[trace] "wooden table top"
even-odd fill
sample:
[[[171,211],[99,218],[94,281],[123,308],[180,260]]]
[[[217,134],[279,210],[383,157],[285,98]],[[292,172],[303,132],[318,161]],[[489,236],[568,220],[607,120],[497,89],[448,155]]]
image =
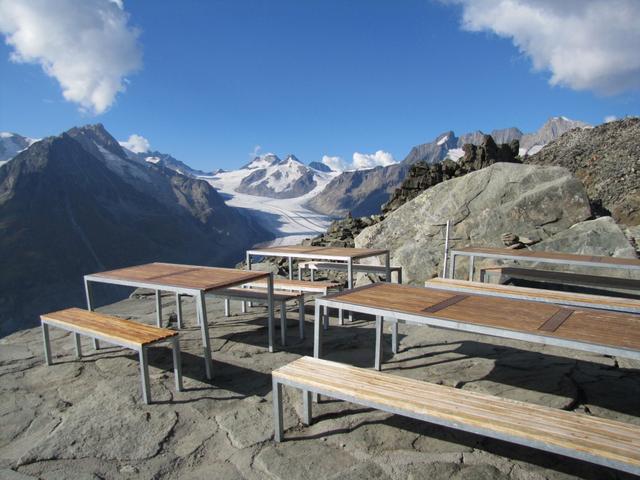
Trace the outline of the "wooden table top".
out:
[[[413,315],[459,322],[575,341],[640,351],[640,317],[633,314],[561,306],[530,301],[495,297],[455,292],[432,288],[385,283],[373,284],[324,297],[330,300]]]
[[[294,245],[288,246],[269,247],[249,250],[247,253],[254,255],[258,255],[267,256],[271,255],[276,256],[287,256],[310,259],[315,258],[321,259],[324,257],[341,257],[345,259],[352,259],[368,257],[387,254],[389,250],[383,249],[349,248],[350,247],[323,247],[313,246]]]
[[[471,247],[457,249],[451,249],[454,254],[475,254],[479,256],[494,256],[515,257],[524,259],[539,260],[557,260],[560,264],[564,261],[575,262],[581,262],[605,267],[610,266],[617,267],[622,266],[626,266],[634,268],[640,268],[640,259],[634,258],[629,258],[602,256],[583,255],[549,251],[537,251],[524,249],[491,248]]]
[[[177,287],[205,291],[234,286],[268,277],[268,272],[241,270],[237,269],[163,263],[152,263],[90,274],[91,280],[109,279],[157,285],[161,287]]]

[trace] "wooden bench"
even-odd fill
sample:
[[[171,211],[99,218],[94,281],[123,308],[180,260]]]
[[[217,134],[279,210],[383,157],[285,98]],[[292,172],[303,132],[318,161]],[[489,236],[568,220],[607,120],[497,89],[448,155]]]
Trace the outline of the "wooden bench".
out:
[[[275,290],[273,296],[273,301],[280,304],[281,345],[286,345],[286,303],[290,301],[295,301],[298,303],[299,319],[299,336],[302,341],[304,338],[304,293]],[[233,287],[235,288],[220,289],[216,290],[215,295],[225,299],[225,316],[229,317],[230,311],[230,299],[242,300],[242,312],[246,312],[245,302],[264,301],[268,301],[268,293],[266,288],[251,288]]]
[[[54,326],[73,333],[77,359],[82,357],[80,335],[107,342],[137,351],[139,355],[142,381],[142,392],[145,403],[149,404],[151,400],[147,355],[147,348],[163,342],[170,342],[172,346],[176,391],[182,391],[182,382],[180,352],[178,333],[174,331],[131,321],[108,315],[76,308],[68,309],[41,315],[41,322],[43,333],[45,360],[48,366],[53,364],[52,359],[49,332],[49,326]]]
[[[425,281],[425,286],[465,293],[477,293],[483,295],[526,300],[570,306],[574,306],[632,313],[640,313],[640,299],[631,299],[619,297],[603,296],[560,291],[489,283],[474,282],[463,280],[435,278]]]
[[[480,271],[480,281],[503,284],[515,279],[538,282],[544,282],[550,284],[589,287],[597,288],[608,291],[621,291],[628,293],[639,294],[640,288],[640,280],[615,277],[611,277],[544,270],[518,267],[497,267],[495,268],[485,268]]]
[[[310,425],[312,418],[312,394],[317,394],[460,430],[583,460],[638,475],[640,471],[640,427],[616,421],[527,403],[425,382],[309,357],[303,357],[272,372],[275,442],[283,441],[282,384],[303,390],[303,423]]]
[[[331,291],[338,291],[342,289],[341,283],[330,281],[320,281],[294,280],[278,278],[274,278],[274,288],[280,290],[293,291],[309,293],[319,293],[326,295]],[[266,280],[259,280],[246,284],[252,287],[259,287],[266,288],[267,283]]]
[[[306,261],[298,264],[298,278],[302,278],[303,270],[308,269],[310,272],[312,282],[314,279],[314,272],[318,270],[328,270],[347,271],[348,267],[347,263],[335,262]],[[385,265],[379,266],[375,265],[357,264],[353,264],[352,267],[353,272],[370,273],[385,275],[386,269]],[[397,282],[396,283],[402,284],[402,266],[390,266],[391,274],[395,273]]]

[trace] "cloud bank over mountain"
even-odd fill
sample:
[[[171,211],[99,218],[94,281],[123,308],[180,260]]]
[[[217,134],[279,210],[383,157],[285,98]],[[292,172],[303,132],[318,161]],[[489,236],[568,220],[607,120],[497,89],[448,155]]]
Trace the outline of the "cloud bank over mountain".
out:
[[[378,166],[388,166],[397,163],[391,153],[381,150],[379,150],[371,154],[367,154],[358,152],[354,152],[351,163],[346,162],[342,157],[336,156],[330,156],[324,155],[322,159],[322,163],[328,166],[335,171],[341,171],[358,170],[374,168]]]
[[[0,0],[0,31],[5,37],[6,43],[12,48],[11,61],[22,63],[39,64],[47,75],[56,79],[60,85],[65,99],[78,104],[82,110],[98,114],[105,112],[114,102],[118,93],[124,91],[126,86],[126,76],[138,70],[142,64],[142,54],[138,39],[139,32],[128,24],[129,14],[123,9],[122,0]]]
[[[502,37],[511,39],[520,51],[531,59],[534,69],[551,73],[550,84],[565,86],[575,90],[588,90],[607,95],[617,94],[630,90],[640,89],[640,13],[640,2],[633,0],[450,0],[446,2],[462,5],[462,27],[468,31],[477,32],[488,31]]]

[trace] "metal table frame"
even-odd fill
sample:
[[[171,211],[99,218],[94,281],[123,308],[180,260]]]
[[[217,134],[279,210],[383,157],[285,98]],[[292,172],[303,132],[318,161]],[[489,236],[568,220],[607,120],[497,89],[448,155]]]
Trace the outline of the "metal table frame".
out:
[[[322,354],[322,339],[323,331],[321,309],[326,308],[343,308],[355,312],[373,315],[376,317],[376,341],[374,366],[376,370],[380,370],[382,361],[382,334],[385,316],[395,322],[400,321],[421,325],[431,326],[510,339],[568,348],[606,355],[618,356],[636,360],[640,360],[640,350],[596,344],[578,340],[572,340],[525,332],[440,318],[426,315],[422,315],[400,312],[377,307],[364,306],[340,300],[334,297],[319,297],[315,301],[314,332],[314,357],[319,359]]]
[[[544,251],[536,252],[540,255],[529,255],[525,256],[514,253],[501,252],[486,252],[459,250],[450,250],[451,261],[450,261],[448,278],[455,279],[455,270],[456,256],[464,256],[469,257],[469,280],[473,279],[475,257],[520,261],[528,261],[538,263],[548,263],[560,265],[567,265],[595,267],[630,270],[640,270],[640,264],[628,262],[628,264],[616,263],[604,263],[600,261],[590,260],[592,256],[584,255],[585,259],[569,259],[551,258],[545,255]],[[534,252],[528,249],[527,252]],[[517,250],[512,251],[517,253]]]
[[[169,291],[176,294],[177,306],[177,312],[181,318],[180,294],[194,297],[196,301],[196,317],[201,329],[206,375],[207,379],[212,379],[213,373],[205,296],[209,294],[215,295],[217,288],[208,290],[192,288],[179,287],[157,282],[118,279],[106,277],[99,274],[84,275],[85,291],[88,311],[94,311],[94,297],[91,283],[100,283],[124,286],[135,288],[147,288],[155,291],[157,324],[160,328],[162,313],[161,298],[160,291]],[[273,352],[274,326],[273,274],[265,272],[267,279],[268,303],[268,336],[269,352]],[[218,288],[227,288],[248,283],[248,279],[236,282],[230,282]],[[94,339],[94,346],[96,350],[100,348],[98,339]],[[181,319],[177,327],[182,327]]]
[[[251,270],[251,256],[288,258],[289,279],[293,279],[293,259],[314,260],[325,260],[346,263],[347,267],[348,287],[349,289],[353,288],[353,274],[354,260],[358,260],[383,255],[385,256],[385,272],[386,280],[390,282],[391,278],[390,251],[385,249],[378,249],[372,250],[372,253],[368,253],[357,255],[328,255],[320,253],[323,247],[318,247],[318,253],[312,252],[274,252],[267,249],[257,249],[246,251],[246,259],[247,269]],[[325,247],[327,248],[343,248],[348,249],[348,247]],[[280,247],[284,249],[287,247]],[[311,249],[315,247],[308,247]]]

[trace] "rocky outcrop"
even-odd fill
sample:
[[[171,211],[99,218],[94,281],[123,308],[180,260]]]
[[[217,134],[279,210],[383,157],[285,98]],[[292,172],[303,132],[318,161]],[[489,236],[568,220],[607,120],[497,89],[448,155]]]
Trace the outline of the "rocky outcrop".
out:
[[[461,176],[473,171],[481,169],[498,162],[519,162],[518,157],[519,145],[517,139],[508,144],[496,145],[492,137],[488,135],[484,135],[479,145],[467,144],[463,145],[464,155],[456,162],[451,160],[430,164],[420,162],[412,166],[405,180],[400,187],[396,189],[389,201],[382,206],[383,213],[388,214],[415,197],[425,190],[444,181]]]
[[[318,246],[345,247],[355,247],[354,238],[361,233],[364,229],[373,225],[385,218],[381,215],[365,217],[354,217],[349,214],[346,218],[334,221],[329,227],[325,233],[311,239],[307,239],[302,242],[303,245]]]
[[[589,201],[582,184],[565,169],[558,167],[544,167],[504,163],[498,163],[481,170],[439,184],[429,189],[387,216],[383,221],[364,230],[355,240],[356,247],[390,248],[393,264],[402,265],[404,278],[409,282],[419,283],[440,273],[444,244],[444,230],[447,219],[452,221],[451,237],[453,246],[502,246],[501,235],[505,232],[513,232],[533,240],[545,240],[592,216]],[[466,266],[460,264],[460,273]]]
[[[628,225],[640,225],[640,118],[629,118],[624,120],[607,123],[591,129],[574,129],[545,147],[537,154],[527,158],[526,162],[539,165],[558,165],[566,168],[582,181],[596,211],[604,215],[611,214],[616,221]]]

